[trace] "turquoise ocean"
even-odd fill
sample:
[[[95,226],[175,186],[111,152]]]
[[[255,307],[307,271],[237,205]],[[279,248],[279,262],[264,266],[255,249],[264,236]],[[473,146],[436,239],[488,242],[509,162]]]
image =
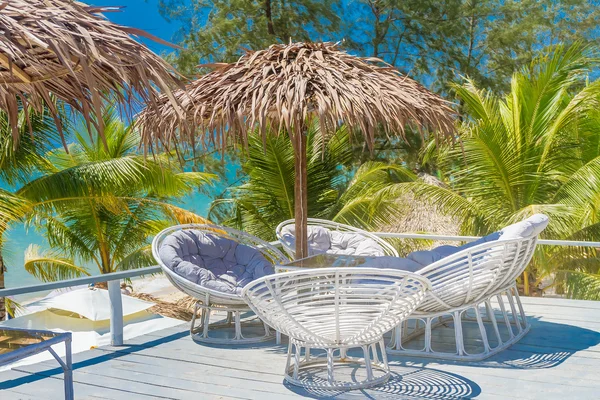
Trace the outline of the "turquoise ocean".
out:
[[[38,279],[28,273],[23,267],[25,250],[31,244],[35,244],[39,245],[41,249],[49,249],[49,246],[44,237],[31,226],[28,230],[21,224],[13,224],[5,235],[5,242],[2,254],[7,266],[7,271],[5,275],[5,283],[7,288],[30,285],[41,283]],[[175,204],[205,217],[212,198],[205,194],[195,193],[178,202]],[[91,274],[98,274],[98,268],[94,265],[85,265]]]

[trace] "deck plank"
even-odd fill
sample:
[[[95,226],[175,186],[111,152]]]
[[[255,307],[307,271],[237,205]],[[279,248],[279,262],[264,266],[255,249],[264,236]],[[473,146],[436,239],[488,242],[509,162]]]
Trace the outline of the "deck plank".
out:
[[[524,307],[532,326],[530,333],[519,342],[500,354],[480,362],[455,362],[413,357],[389,356],[393,374],[389,383],[377,389],[344,393],[307,392],[282,383],[287,346],[268,343],[252,346],[224,347],[199,345],[191,340],[185,324],[129,340],[125,346],[114,347],[108,346],[73,355],[76,399],[106,399],[117,400],[150,399],[290,399],[308,396],[316,398],[331,395],[338,399],[357,399],[367,397],[375,399],[415,398],[453,399],[466,398],[489,399],[596,399],[600,397],[600,376],[596,373],[600,367],[600,302],[539,298],[523,298]],[[62,398],[62,371],[49,361],[0,372],[0,399],[39,399],[50,400]],[[452,343],[447,331],[441,330],[435,334],[445,343]]]

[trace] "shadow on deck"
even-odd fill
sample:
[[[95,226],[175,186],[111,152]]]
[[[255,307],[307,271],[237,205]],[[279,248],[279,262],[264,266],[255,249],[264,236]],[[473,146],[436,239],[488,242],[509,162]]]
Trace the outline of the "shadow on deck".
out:
[[[393,376],[385,385],[372,389],[347,392],[307,390],[283,383],[283,368],[288,345],[275,345],[273,341],[256,345],[222,347],[196,344],[189,337],[185,325],[137,338],[124,346],[100,348],[75,355],[73,364],[75,381],[75,393],[85,393],[91,384],[88,378],[94,374],[100,382],[104,373],[112,379],[137,380],[135,385],[125,383],[123,389],[107,381],[106,385],[116,393],[122,390],[131,398],[193,398],[187,394],[241,398],[287,398],[295,396],[348,399],[359,398],[387,399],[418,398],[442,399],[483,398],[594,398],[600,391],[600,381],[596,372],[600,366],[600,304],[594,303],[582,304],[552,299],[545,304],[539,300],[530,303],[532,330],[517,344],[495,356],[479,362],[462,362],[413,357],[389,356]],[[51,380],[59,381],[63,370],[49,362],[14,368],[20,376],[0,372],[0,389],[10,393],[33,393]],[[156,391],[156,386],[164,387],[170,383],[174,386],[164,395]],[[156,376],[143,381],[140,377],[150,372]],[[182,382],[189,382],[189,388],[181,389]],[[31,397],[10,397],[0,393],[2,399]],[[60,398],[62,393],[54,393],[50,398]],[[115,373],[108,371],[116,365],[119,369]]]

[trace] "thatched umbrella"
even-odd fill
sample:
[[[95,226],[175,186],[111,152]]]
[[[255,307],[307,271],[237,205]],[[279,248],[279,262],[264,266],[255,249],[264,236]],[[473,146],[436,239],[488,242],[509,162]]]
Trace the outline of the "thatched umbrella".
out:
[[[103,129],[101,115],[104,101],[116,99],[128,110],[142,102],[148,102],[152,108],[157,96],[156,88],[161,88],[169,97],[171,89],[182,88],[178,76],[167,63],[144,46],[133,39],[131,35],[145,36],[162,43],[167,43],[137,29],[120,26],[109,21],[98,13],[119,11],[119,7],[94,7],[71,0],[0,0],[0,106],[7,112],[13,133],[18,140],[18,110],[21,106],[26,112],[29,106],[40,113],[47,107],[55,118],[59,130],[62,134],[59,112],[53,101],[54,97],[69,105],[71,109],[81,112],[89,124],[94,124],[103,139]]]
[[[237,141],[244,143],[248,130],[258,127],[264,134],[269,125],[278,131],[285,129],[293,141],[296,154],[295,208],[296,230],[296,256],[307,256],[306,229],[307,210],[306,175],[306,129],[309,118],[318,118],[323,133],[334,130],[342,122],[361,131],[370,147],[379,128],[383,128],[386,133],[403,135],[406,123],[445,134],[450,133],[453,126],[452,110],[446,101],[378,59],[357,57],[344,52],[335,43],[293,43],[288,45],[278,44],[261,51],[249,51],[235,63],[203,65],[215,69],[190,84],[185,91],[175,92],[175,96],[183,108],[186,117],[183,121],[164,96],[159,107],[145,110],[138,119],[146,144],[168,146],[173,143],[202,141],[221,147]]]

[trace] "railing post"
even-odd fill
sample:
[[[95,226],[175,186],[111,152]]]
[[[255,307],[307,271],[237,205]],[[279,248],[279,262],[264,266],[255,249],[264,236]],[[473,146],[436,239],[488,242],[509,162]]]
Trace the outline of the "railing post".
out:
[[[121,293],[120,284],[120,280],[112,280],[108,282],[108,288],[111,310],[110,324],[111,342],[111,346],[119,346],[123,345],[123,314]]]

